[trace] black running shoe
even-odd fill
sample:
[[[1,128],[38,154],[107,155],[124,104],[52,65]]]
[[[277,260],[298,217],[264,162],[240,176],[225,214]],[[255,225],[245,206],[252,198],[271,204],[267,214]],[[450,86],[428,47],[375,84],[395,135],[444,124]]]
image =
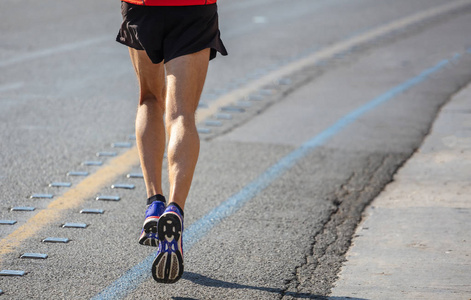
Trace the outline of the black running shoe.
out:
[[[183,259],[182,239],[183,225],[183,217],[179,209],[175,206],[170,204],[160,218],[158,224],[158,237],[160,241],[156,257],[152,266],[152,273],[153,277],[157,282],[164,283],[174,283],[180,279],[183,273],[184,268]]]
[[[158,222],[160,217],[165,209],[165,202],[159,201],[154,201],[147,207],[146,212],[146,217],[144,222],[143,227],[139,240],[140,244],[149,246],[158,247],[159,243],[157,228],[158,228]]]

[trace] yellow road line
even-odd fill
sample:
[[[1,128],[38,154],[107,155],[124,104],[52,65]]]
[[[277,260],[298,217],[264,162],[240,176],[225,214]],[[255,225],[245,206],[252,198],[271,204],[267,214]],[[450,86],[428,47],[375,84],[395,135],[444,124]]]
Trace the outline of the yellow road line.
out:
[[[131,168],[139,163],[137,147],[133,147],[121,155],[115,158],[108,164],[101,168],[96,172],[86,178],[73,188],[69,190],[61,196],[51,202],[48,207],[31,217],[28,221],[6,237],[0,241],[0,260],[4,254],[13,252],[23,241],[34,236],[41,229],[50,224],[59,220],[63,212],[70,209],[77,209],[88,199],[94,198],[104,186],[111,185],[116,178],[128,172]]]
[[[117,177],[121,176],[139,163],[137,148],[133,147],[106,165],[58,198],[50,203],[48,207],[34,215],[23,225],[0,241],[0,264],[3,255],[14,251],[24,241],[33,236],[44,227],[60,219],[62,213],[67,210],[77,208],[86,200],[95,196],[103,187],[112,183]],[[325,59],[330,58],[336,54],[346,51],[353,47],[375,39],[386,34],[438,16],[465,8],[471,4],[471,0],[457,0],[404,18],[372,30],[366,33],[338,43],[298,61],[292,63],[253,82],[245,87],[226,94],[210,104],[209,108],[197,110],[197,120],[202,121],[216,113],[220,107],[231,104],[253,93],[278,79],[282,78]]]
[[[344,52],[354,47],[375,39],[384,35],[417,23],[437,17],[441,15],[460,10],[471,4],[471,0],[459,0],[420,12],[369,31],[365,33],[335,44],[304,58],[287,65],[249,84],[245,87],[231,92],[219,98],[215,101],[207,108],[203,108],[197,112],[197,120],[203,120],[217,113],[219,108],[236,102],[264,87],[271,84],[277,80],[287,76],[324,60],[332,57],[336,54]]]

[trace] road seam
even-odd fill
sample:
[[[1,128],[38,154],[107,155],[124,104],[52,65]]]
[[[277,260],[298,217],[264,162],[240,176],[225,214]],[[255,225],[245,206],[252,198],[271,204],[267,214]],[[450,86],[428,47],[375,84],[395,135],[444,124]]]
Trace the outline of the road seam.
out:
[[[5,60],[0,62],[0,68],[8,67],[16,64],[23,63],[36,59],[50,56],[68,52],[82,48],[88,47],[110,40],[110,36],[104,36],[95,38],[78,42],[60,45],[58,46],[40,50],[31,53],[27,53],[10,59]]]

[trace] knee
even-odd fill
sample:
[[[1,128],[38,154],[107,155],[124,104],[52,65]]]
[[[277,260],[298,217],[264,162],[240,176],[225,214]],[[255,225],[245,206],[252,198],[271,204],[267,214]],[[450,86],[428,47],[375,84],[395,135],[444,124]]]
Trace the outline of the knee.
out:
[[[153,94],[148,93],[150,94],[146,94],[140,95],[139,102],[139,107],[145,106],[150,107],[152,107],[158,110],[163,114],[165,111],[165,100],[164,96],[162,96],[158,97]]]

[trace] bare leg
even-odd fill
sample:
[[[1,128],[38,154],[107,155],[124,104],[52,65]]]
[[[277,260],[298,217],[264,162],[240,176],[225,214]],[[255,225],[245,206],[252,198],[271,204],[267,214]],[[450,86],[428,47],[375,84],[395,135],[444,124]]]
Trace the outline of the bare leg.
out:
[[[158,194],[162,194],[161,177],[162,179],[162,164],[165,147],[165,143],[166,137],[163,117],[165,110],[165,96],[166,92],[165,71],[163,63],[157,64],[153,64],[144,51],[134,49],[130,48],[130,52],[131,60],[134,66],[139,83],[139,104],[136,119],[136,140],[147,191],[148,197]]]
[[[166,122],[167,132],[169,136],[168,147],[168,157],[170,189],[169,202],[176,202],[183,210],[191,184],[199,153],[200,142],[195,123],[195,114],[204,84],[208,67],[209,59],[209,48],[196,53],[176,58],[166,64],[167,76],[166,113]]]

